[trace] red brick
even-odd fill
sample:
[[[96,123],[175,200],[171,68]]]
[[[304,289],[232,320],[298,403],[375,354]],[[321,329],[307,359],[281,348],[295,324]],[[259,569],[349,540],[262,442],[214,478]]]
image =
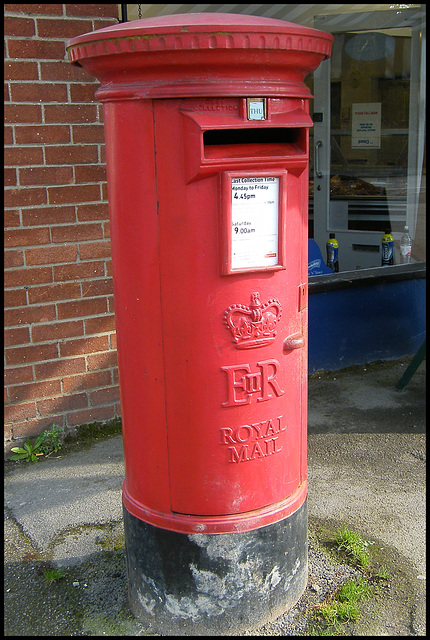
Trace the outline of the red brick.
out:
[[[72,394],[65,396],[58,397],[45,400],[38,400],[36,404],[38,412],[43,416],[48,415],[55,414],[59,412],[65,412],[87,408],[89,403],[88,402],[87,393],[82,393],[78,394]]]
[[[32,341],[33,343],[50,341],[60,339],[81,336],[83,335],[83,324],[82,320],[73,320],[75,321],[63,322],[59,322],[40,325],[36,325],[32,327]]]
[[[14,35],[6,39],[5,75],[6,80],[4,141],[5,145],[5,237],[7,248],[5,252],[5,316],[6,402],[11,399],[18,411],[17,415],[7,414],[13,421],[10,437],[15,439],[39,432],[53,424],[73,426],[87,421],[111,419],[119,410],[117,379],[117,354],[109,347],[116,342],[114,333],[84,337],[84,322],[114,322],[109,313],[112,297],[112,279],[105,274],[110,268],[110,242],[105,240],[108,230],[106,175],[104,163],[104,138],[102,108],[93,97],[99,83],[84,70],[68,63],[65,51],[65,40],[74,35],[117,23],[118,6],[114,5],[6,5],[5,29]],[[81,385],[93,391],[67,394],[61,386],[63,378],[70,388],[81,375]],[[54,307],[56,316],[45,323],[43,314],[51,314]],[[90,394],[98,409],[89,408]],[[20,407],[33,406],[27,414]],[[8,322],[18,323],[12,328],[6,326]],[[42,344],[30,344],[31,337]],[[57,386],[46,386],[47,379]],[[103,363],[101,373],[96,366]]]
[[[78,241],[86,240],[103,239],[103,229],[101,223],[89,223],[87,224],[78,224],[70,226],[65,225],[54,227],[51,229],[52,242],[57,243],[77,242]]]
[[[104,129],[103,124],[86,124],[72,125],[72,135],[73,143],[77,144],[82,143],[104,143]]]
[[[57,345],[53,343],[43,345],[38,345],[10,348],[5,350],[5,357],[6,365],[13,365],[27,363],[33,363],[56,358],[58,354],[57,349]]]
[[[7,455],[10,451],[13,444],[17,444],[12,441],[13,435],[13,431],[11,423],[5,423],[4,426],[4,450],[5,460]],[[8,403],[7,396],[7,389],[4,390],[5,395],[4,404]]]
[[[51,305],[28,306],[10,309],[6,309],[4,313],[4,318],[5,326],[11,327],[21,325],[30,325],[34,323],[45,322],[49,322],[56,319],[55,306],[51,304]],[[33,333],[39,327],[35,326],[33,328]],[[33,336],[33,342],[35,341]]]
[[[25,254],[26,264],[29,266],[47,264],[76,262],[78,254],[77,245],[72,246],[61,247],[55,246],[44,247],[39,249],[31,249],[25,250]]]
[[[115,318],[113,314],[111,315],[107,315],[102,317],[92,318],[85,320],[85,335],[103,333],[113,331],[115,331]]]
[[[6,123],[24,123],[26,122],[34,124],[36,122],[42,122],[42,108],[40,105],[22,104],[5,104],[4,109],[4,117]]]
[[[94,29],[102,29],[102,28],[110,26],[117,25],[118,20],[113,21],[111,20],[105,20],[97,18],[94,18]]]
[[[117,19],[118,17],[118,4],[65,4],[66,11],[66,15],[71,16],[89,16],[92,18],[100,17],[109,18],[109,17]],[[118,20],[111,20],[108,24],[115,24]]]
[[[93,123],[98,120],[98,114],[97,105],[89,104],[78,105],[70,104],[66,104],[62,105],[44,105],[45,122],[56,123],[88,122]]]
[[[30,382],[34,380],[33,373],[33,367],[30,365],[20,367],[14,367],[6,369],[4,373],[4,384],[8,386],[13,384],[17,384],[25,382]]]
[[[4,235],[5,247],[23,247],[31,245],[36,245],[49,244],[50,240],[49,228],[21,228],[19,229],[12,229],[6,230]]]
[[[21,289],[4,290],[4,306],[6,309],[12,307],[22,306],[27,304],[27,295],[25,289],[19,288]]]
[[[75,206],[48,206],[38,209],[22,209],[21,213],[23,226],[50,226],[58,224],[71,223],[76,221]]]
[[[113,282],[111,278],[107,279],[101,280],[86,281],[82,282],[82,297],[86,297],[105,296],[112,295],[113,291]],[[80,254],[82,250],[80,247]]]
[[[8,168],[10,169],[5,168],[4,171],[4,185],[7,186],[17,186],[17,172],[15,168]]]
[[[103,277],[105,275],[104,262],[99,261],[97,262],[85,262],[72,265],[60,265],[58,266],[54,265],[53,269],[55,282],[61,282],[69,280],[77,280],[82,279]]]
[[[97,406],[111,404],[115,403],[120,401],[120,393],[119,386],[113,386],[99,389],[95,391],[90,392],[90,401],[92,406]]]
[[[118,367],[117,367],[112,370],[113,379],[113,383],[119,385],[119,372]]]
[[[69,413],[67,417],[67,424],[71,427],[87,423],[91,423],[97,421],[101,422],[113,419],[115,416],[115,411],[113,407],[100,407],[98,408],[92,408],[87,410]]]
[[[74,165],[77,163],[81,164],[88,163],[98,163],[98,146],[94,144],[87,144],[85,145],[78,145],[58,146],[46,147],[45,151],[46,163],[49,164],[59,164],[63,165],[70,164]]]
[[[71,282],[65,282],[67,283],[53,284],[47,286],[33,287],[28,290],[28,298],[30,304],[36,304],[50,302],[56,302],[60,300],[75,299],[80,298],[81,292],[81,287],[79,283]]]
[[[71,356],[84,355],[100,351],[107,351],[109,347],[108,336],[94,336],[96,337],[68,340],[60,343],[60,357],[67,357]]]
[[[35,35],[35,25],[33,19],[9,16],[5,15],[4,20],[4,36],[25,36],[30,37]]]
[[[82,204],[77,206],[77,220],[80,222],[95,220],[109,220],[109,215],[108,206],[107,202],[100,202],[102,203]]]
[[[6,250],[4,253],[4,265],[5,269],[23,266],[24,262],[23,250]]]
[[[5,166],[26,165],[30,166],[43,164],[43,151],[41,147],[5,147],[4,158]]]
[[[5,329],[4,334],[4,346],[9,347],[15,345],[23,345],[30,342],[30,332],[29,327],[17,327],[9,329]]]
[[[59,320],[71,318],[87,317],[87,316],[107,313],[107,298],[97,298],[91,299],[89,298],[84,300],[76,300],[57,304],[57,314]]]
[[[5,422],[16,422],[26,420],[30,418],[35,418],[37,414],[36,409],[36,402],[26,403],[21,402],[19,405],[9,405],[4,408],[4,418]]]
[[[61,395],[61,384],[60,380],[51,380],[49,381],[28,383],[9,387],[9,393],[12,402],[22,402],[22,401],[40,398],[44,398],[48,396]]]
[[[118,368],[118,359],[116,351],[108,351],[110,352],[90,354],[87,357],[87,366],[89,371],[97,370],[101,370],[107,368]]]
[[[109,240],[104,240],[100,242],[79,243],[79,254],[81,260],[88,260],[92,258],[103,258],[111,256],[111,244]]]
[[[5,80],[25,81],[26,80],[38,80],[38,68],[36,62],[25,61],[21,60],[17,61],[7,60],[4,66],[4,76]]]
[[[71,185],[73,186],[53,187],[48,187],[48,198],[49,204],[69,204],[69,203],[97,201],[101,199],[99,185]]]
[[[103,229],[104,237],[110,244],[110,221],[108,220],[103,223]]]
[[[13,189],[9,188],[5,190],[5,196],[4,203],[6,207],[15,207],[35,205],[46,204],[47,202],[47,194],[45,188],[35,188],[31,189],[27,188],[15,188]]]
[[[35,419],[31,419],[21,422],[14,423],[12,429],[13,435],[13,439],[19,441],[20,438],[32,437],[41,433],[46,429],[50,429],[54,423],[57,427],[61,427],[65,426],[65,421],[63,416],[56,415],[43,419],[39,417]]]
[[[4,282],[5,287],[26,286],[30,286],[35,284],[39,284],[52,282],[52,267],[38,267],[36,268],[29,268],[13,269],[6,272],[5,271]]]
[[[75,177],[76,183],[86,183],[105,182],[107,179],[106,173],[106,169],[105,165],[88,164],[86,165],[78,165],[74,167]]]
[[[101,185],[102,187],[102,199],[107,200],[108,200],[108,193],[107,186],[107,182],[106,182]]]
[[[92,21],[90,20],[78,20],[66,19],[63,17],[58,19],[50,18],[37,18],[37,29],[39,37],[48,39],[61,37],[62,38],[70,38],[89,32],[93,30]]]
[[[92,82],[97,85],[97,80],[89,75],[83,68],[67,63],[62,59],[61,62],[55,61],[40,61],[40,81],[51,81],[56,82],[60,81],[77,82]]]
[[[19,171],[19,182],[21,186],[32,185],[43,185],[62,184],[73,183],[73,171],[72,167],[37,167],[35,168],[21,168]]]
[[[6,228],[15,227],[19,227],[21,223],[20,220],[19,211],[13,210],[7,210],[4,214],[4,226],[6,230]]]
[[[35,14],[62,15],[63,11],[63,4],[4,4],[4,10],[5,12],[9,11],[15,13],[23,13],[32,15]]]
[[[79,357],[77,358],[57,359],[57,360],[34,365],[36,379],[41,380],[49,378],[62,377],[66,375],[71,376],[69,375],[86,372],[86,363],[84,357]]]
[[[26,144],[66,144],[70,142],[70,127],[67,125],[42,125],[38,126],[24,125],[23,126],[17,125],[15,128],[15,135],[16,143],[25,145]],[[48,160],[46,164],[50,164]]]
[[[87,82],[85,83],[74,83],[70,84],[70,94],[71,102],[75,103],[82,102],[93,102],[95,99],[95,93],[99,85],[92,83]]]
[[[51,59],[56,60],[64,58],[65,48],[64,41],[44,40],[31,39],[27,40],[15,39],[9,38],[8,45],[9,58],[16,59]],[[58,37],[62,37],[60,33]]]
[[[8,146],[14,144],[13,126],[4,125],[4,146]]]
[[[69,393],[76,390],[87,390],[105,386],[111,384],[111,372],[108,370],[89,373],[85,373],[63,378],[63,389],[64,393]]]
[[[67,88],[66,84],[28,83],[11,83],[11,100],[14,102],[41,102],[45,103],[52,102],[67,102]]]

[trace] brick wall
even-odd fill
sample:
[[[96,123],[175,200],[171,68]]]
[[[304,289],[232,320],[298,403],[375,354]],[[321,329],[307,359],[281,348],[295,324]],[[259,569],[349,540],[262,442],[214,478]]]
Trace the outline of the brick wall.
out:
[[[112,419],[120,413],[114,324],[102,109],[93,97],[98,83],[83,70],[69,65],[65,53],[65,42],[73,36],[117,23],[119,4],[6,4],[4,18],[5,48],[5,337],[5,449],[56,424],[67,430],[81,424]]]

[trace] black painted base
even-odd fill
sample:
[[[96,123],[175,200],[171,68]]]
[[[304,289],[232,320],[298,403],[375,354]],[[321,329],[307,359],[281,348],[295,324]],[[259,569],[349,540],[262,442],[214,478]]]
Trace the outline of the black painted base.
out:
[[[307,510],[306,501],[295,513],[279,522],[248,532],[224,534],[182,534],[155,527],[134,517],[124,507],[124,522],[130,608],[138,620],[151,625],[153,631],[162,635],[238,635],[239,631],[250,630],[272,620],[292,608],[305,590],[307,579]]]

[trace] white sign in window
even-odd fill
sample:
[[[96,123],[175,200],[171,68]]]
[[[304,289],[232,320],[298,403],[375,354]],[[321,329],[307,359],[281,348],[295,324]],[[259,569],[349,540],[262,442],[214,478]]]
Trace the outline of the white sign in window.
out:
[[[279,219],[279,178],[266,176],[254,177],[234,177],[231,181],[231,269],[256,268],[275,266],[279,263],[278,223]]]
[[[356,103],[352,105],[352,149],[369,148],[379,149],[381,144],[381,103]]]

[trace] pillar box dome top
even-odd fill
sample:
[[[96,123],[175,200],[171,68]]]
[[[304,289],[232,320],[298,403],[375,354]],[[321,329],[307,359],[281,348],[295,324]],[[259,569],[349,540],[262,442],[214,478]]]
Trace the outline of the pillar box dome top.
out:
[[[145,97],[240,96],[284,96],[309,97],[309,91],[302,80],[330,55],[333,36],[325,32],[284,21],[256,16],[218,13],[188,13],[157,17],[122,23],[75,37],[66,44],[70,62],[81,66],[101,82],[97,97],[102,100]]]

